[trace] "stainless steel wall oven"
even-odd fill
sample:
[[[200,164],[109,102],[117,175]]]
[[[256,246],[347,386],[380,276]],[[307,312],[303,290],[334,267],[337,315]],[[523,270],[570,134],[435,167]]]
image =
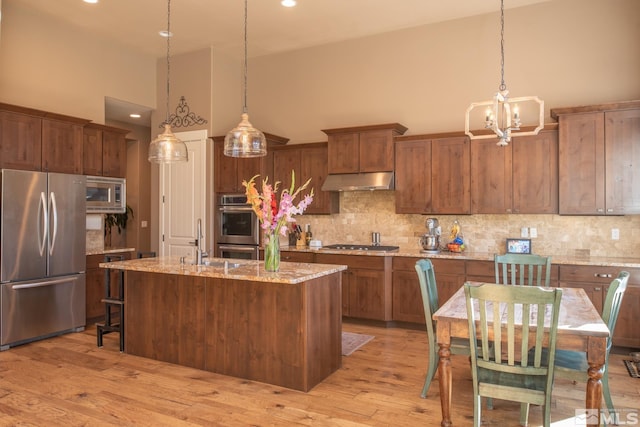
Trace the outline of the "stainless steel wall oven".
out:
[[[260,241],[260,229],[258,219],[250,204],[247,203],[247,199],[245,194],[222,194],[218,198],[216,225],[217,228],[216,233],[217,239],[216,256],[226,258],[233,258],[258,259],[258,248]]]

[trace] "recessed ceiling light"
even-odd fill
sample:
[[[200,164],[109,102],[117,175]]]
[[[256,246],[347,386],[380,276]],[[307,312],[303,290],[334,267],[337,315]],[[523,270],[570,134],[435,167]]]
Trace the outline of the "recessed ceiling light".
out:
[[[173,35],[173,33],[166,30],[163,30],[159,31],[160,36],[165,37],[172,37]]]
[[[282,6],[287,7],[292,7],[296,6],[296,0],[282,0],[281,3]]]
[[[99,0],[82,0],[87,3],[94,4],[98,3]]]
[[[133,113],[129,115],[131,118],[141,118],[141,115],[136,113]]]

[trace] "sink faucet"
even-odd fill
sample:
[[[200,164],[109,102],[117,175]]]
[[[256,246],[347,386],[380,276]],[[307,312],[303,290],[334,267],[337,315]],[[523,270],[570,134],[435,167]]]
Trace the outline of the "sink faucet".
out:
[[[202,242],[203,238],[202,225],[201,219],[198,219],[197,223],[196,240],[196,247],[197,245],[196,254],[196,265],[202,265],[203,261],[203,258],[208,256],[208,253],[202,249]]]

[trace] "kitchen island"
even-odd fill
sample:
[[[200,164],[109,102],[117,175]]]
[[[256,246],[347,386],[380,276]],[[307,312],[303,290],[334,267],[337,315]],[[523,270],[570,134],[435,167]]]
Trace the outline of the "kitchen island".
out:
[[[183,263],[176,256],[104,263],[99,267],[125,270],[125,353],[304,391],[308,391],[341,366],[341,272],[347,266],[281,262],[280,272],[266,272],[262,261],[219,259],[207,259],[211,266],[199,266]]]

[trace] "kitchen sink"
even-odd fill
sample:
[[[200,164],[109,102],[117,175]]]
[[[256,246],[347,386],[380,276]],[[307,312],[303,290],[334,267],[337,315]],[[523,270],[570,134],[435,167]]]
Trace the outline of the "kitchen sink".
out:
[[[210,267],[227,268],[236,268],[241,266],[242,264],[234,262],[223,261],[215,260],[203,260],[201,265],[204,266]],[[194,265],[197,263],[193,260],[189,260],[185,263],[190,265]]]

